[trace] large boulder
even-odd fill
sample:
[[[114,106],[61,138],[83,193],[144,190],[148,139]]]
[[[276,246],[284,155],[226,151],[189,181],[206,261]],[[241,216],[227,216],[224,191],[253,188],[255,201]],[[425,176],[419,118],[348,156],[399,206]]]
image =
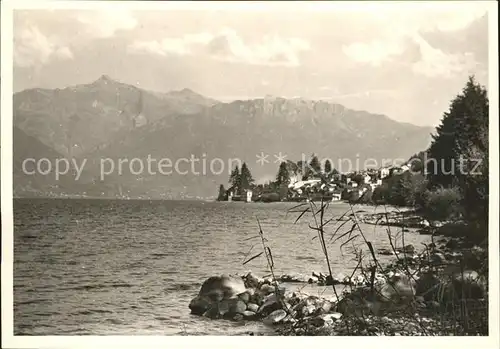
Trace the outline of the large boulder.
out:
[[[287,315],[286,311],[285,311],[282,309],[277,309],[271,313],[263,319],[263,323],[267,325],[271,325],[276,324],[284,320]]]
[[[271,313],[276,310],[281,309],[282,305],[278,297],[273,293],[272,293],[265,298],[262,304],[259,308],[257,312],[259,314],[263,316],[265,316]]]
[[[423,274],[418,278],[417,285],[417,295],[422,297],[427,301],[436,301],[443,305],[455,303],[461,300],[481,299],[486,297],[487,283],[485,277],[481,277],[476,271],[470,270],[456,270],[460,267],[451,266],[440,274],[429,272]]]
[[[252,288],[255,289],[259,287],[259,285],[263,283],[263,280],[262,280],[255,276],[252,272],[248,272],[243,278],[245,286],[248,288]]]
[[[236,299],[238,295],[246,292],[246,288],[243,281],[240,277],[235,277],[227,275],[223,275],[219,276],[214,276],[207,279],[202,285],[198,295],[192,299],[189,305],[192,314],[199,315],[203,315],[209,310],[218,308],[218,306],[223,300]]]
[[[387,282],[374,285],[373,289],[370,287],[361,287],[357,288],[353,291],[348,293],[341,299],[337,305],[337,311],[347,316],[359,316],[371,314],[380,315],[401,308],[407,307],[414,297],[415,293],[415,282],[405,275],[399,274],[395,274],[388,278]]]

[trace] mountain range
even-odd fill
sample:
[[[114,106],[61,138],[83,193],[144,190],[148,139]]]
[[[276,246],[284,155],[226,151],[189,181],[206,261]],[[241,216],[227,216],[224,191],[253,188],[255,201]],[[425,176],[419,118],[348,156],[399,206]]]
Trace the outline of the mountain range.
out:
[[[148,198],[208,198],[216,196],[219,184],[227,185],[229,173],[238,159],[247,163],[255,179],[261,181],[275,177],[281,159],[296,161],[310,158],[313,153],[320,158],[330,158],[334,166],[344,172],[349,160],[353,167],[362,166],[365,160],[372,159],[370,165],[379,167],[383,159],[407,159],[415,153],[428,147],[433,129],[399,122],[382,115],[348,109],[339,104],[297,98],[289,99],[270,96],[224,103],[201,95],[189,89],[164,93],[151,91],[117,81],[104,75],[92,83],[51,90],[38,88],[26,90],[14,94],[14,194],[21,197],[37,195],[46,196],[77,195],[105,197],[122,196]],[[53,165],[57,159],[67,159],[78,164],[86,163],[76,181],[77,170],[73,169],[56,180],[54,173],[29,175],[23,171],[23,161],[28,158],[48,158]],[[163,165],[163,174],[159,170],[158,163]]]

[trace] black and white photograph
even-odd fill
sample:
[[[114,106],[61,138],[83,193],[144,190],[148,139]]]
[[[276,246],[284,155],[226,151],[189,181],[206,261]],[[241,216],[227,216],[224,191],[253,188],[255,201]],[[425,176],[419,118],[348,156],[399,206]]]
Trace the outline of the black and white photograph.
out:
[[[142,347],[158,336],[165,347],[179,346],[191,337],[208,338],[191,346],[216,346],[215,337],[232,337],[234,346],[255,347],[254,340],[295,340],[288,337],[329,340],[364,338],[364,345],[389,345],[367,337],[462,337],[454,344],[490,348],[499,347],[498,102],[498,11],[496,1],[286,2],[46,1],[2,1],[1,148],[2,298],[2,348],[73,347],[93,338],[126,338]],[[127,339],[106,344],[126,347]]]

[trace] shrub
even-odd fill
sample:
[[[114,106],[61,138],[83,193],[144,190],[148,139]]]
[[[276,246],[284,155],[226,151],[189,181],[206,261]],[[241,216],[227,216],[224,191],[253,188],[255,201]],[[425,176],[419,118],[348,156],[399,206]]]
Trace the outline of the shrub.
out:
[[[370,204],[374,201],[372,201],[373,197],[373,193],[371,187],[368,187],[366,191],[364,192],[360,198],[359,197],[358,203],[363,204]]]
[[[462,209],[460,203],[462,198],[460,192],[457,188],[440,188],[433,191],[426,191],[423,201],[424,202],[423,212],[427,219],[436,220],[447,220],[460,218],[462,215]]]
[[[269,202],[279,202],[280,200],[280,195],[281,194],[272,192],[273,193],[263,193],[260,197],[256,199],[256,201]]]
[[[382,184],[384,185],[375,188],[372,195],[372,201],[376,204],[383,204],[387,203],[388,198],[389,194],[389,188],[387,183]]]
[[[348,188],[344,188],[341,193],[341,199],[344,200],[350,200],[350,192]]]

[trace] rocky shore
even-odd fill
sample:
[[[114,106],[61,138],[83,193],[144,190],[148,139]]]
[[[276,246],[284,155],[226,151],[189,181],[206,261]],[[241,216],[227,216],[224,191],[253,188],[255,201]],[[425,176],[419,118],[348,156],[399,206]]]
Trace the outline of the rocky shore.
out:
[[[422,251],[418,251],[412,246],[399,251],[394,262],[372,273],[362,270],[355,275],[349,276],[339,274],[335,276],[314,272],[309,276],[289,275],[261,278],[249,272],[244,275],[231,275],[213,276],[204,282],[198,295],[188,304],[192,314],[215,319],[227,319],[235,321],[262,321],[266,326],[271,326],[277,335],[451,335],[464,332],[471,334],[487,334],[487,284],[484,271],[479,269],[487,255],[486,249],[477,246],[461,248],[456,241],[441,239],[438,244],[432,244]],[[341,293],[332,297],[322,297],[298,291],[288,291],[284,285],[293,283],[306,283],[326,286],[335,285],[345,286]],[[457,316],[457,308],[465,298],[468,303],[468,323],[464,324],[464,314]]]
[[[386,212],[370,213],[363,210],[356,212],[356,218],[359,223],[384,226],[395,227],[406,229],[417,229],[420,234],[434,234],[438,236],[455,237],[462,237],[467,235],[470,229],[464,221],[434,221],[425,219],[417,211],[406,209],[396,209],[392,208]],[[345,220],[350,219],[354,216],[351,214],[344,217]]]

